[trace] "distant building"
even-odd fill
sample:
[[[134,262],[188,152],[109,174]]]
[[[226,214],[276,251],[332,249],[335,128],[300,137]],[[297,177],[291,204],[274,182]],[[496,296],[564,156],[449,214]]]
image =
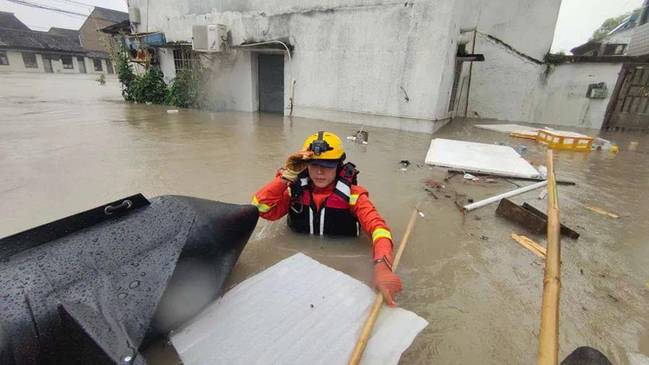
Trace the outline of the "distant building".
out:
[[[633,12],[630,16],[625,19],[620,25],[607,34],[604,38],[597,40],[591,40],[571,50],[572,54],[578,56],[615,56],[626,55],[628,46],[630,42],[636,26],[639,23],[641,12]]]
[[[631,56],[638,56],[649,55],[649,0],[645,0],[643,4],[638,24],[632,35],[627,54]]]
[[[48,32],[33,31],[19,20],[13,13],[0,12],[0,72],[33,72],[56,73],[101,73],[114,74],[114,67],[111,61],[110,52],[110,38],[97,30],[102,28],[128,19],[127,13],[101,8],[95,8],[79,30],[52,27]]]

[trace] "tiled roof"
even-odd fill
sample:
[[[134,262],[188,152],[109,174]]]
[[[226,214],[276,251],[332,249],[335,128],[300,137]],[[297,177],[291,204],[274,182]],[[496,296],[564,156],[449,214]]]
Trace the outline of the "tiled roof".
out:
[[[81,47],[78,42],[69,37],[42,32],[27,30],[21,30],[9,29],[0,27],[0,47],[4,48],[25,49],[48,51],[60,51],[82,53],[86,52]]]
[[[50,34],[56,35],[63,36],[73,39],[76,43],[79,43],[79,34],[80,34],[79,30],[67,29],[65,28],[51,27],[48,32]]]
[[[21,30],[31,30],[27,26],[18,19],[17,19],[13,13],[6,12],[0,11],[0,28],[12,29]]]
[[[115,23],[118,23],[129,19],[128,13],[110,9],[99,7],[95,7],[93,11],[91,12],[90,17],[95,17]]]

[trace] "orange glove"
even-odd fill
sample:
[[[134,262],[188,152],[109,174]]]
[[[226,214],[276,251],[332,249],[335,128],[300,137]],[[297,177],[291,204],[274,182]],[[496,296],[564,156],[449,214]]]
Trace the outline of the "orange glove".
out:
[[[389,239],[383,238],[378,240],[374,245],[374,270],[373,285],[382,293],[387,304],[392,307],[396,307],[397,303],[393,300],[393,295],[401,291],[402,287],[401,278],[392,271],[392,264],[393,260],[392,255],[392,243]]]
[[[294,182],[299,174],[306,168],[310,159],[314,152],[308,151],[301,151],[290,155],[287,160],[284,168],[281,173],[282,178],[289,181]]]
[[[374,286],[382,293],[387,304],[392,307],[396,307],[397,303],[393,300],[393,295],[401,291],[402,289],[402,285],[400,277],[391,271],[391,265],[386,261],[375,263],[374,270]]]

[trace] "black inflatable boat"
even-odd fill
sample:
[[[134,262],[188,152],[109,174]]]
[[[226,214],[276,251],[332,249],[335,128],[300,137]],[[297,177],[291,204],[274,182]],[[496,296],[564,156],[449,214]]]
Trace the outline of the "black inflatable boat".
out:
[[[257,209],[250,205],[236,205],[182,196],[161,196],[149,200],[138,194],[0,240],[0,365],[44,364],[147,364],[139,352],[143,345],[160,338],[190,319],[220,294],[222,286],[254,229],[258,218]]]

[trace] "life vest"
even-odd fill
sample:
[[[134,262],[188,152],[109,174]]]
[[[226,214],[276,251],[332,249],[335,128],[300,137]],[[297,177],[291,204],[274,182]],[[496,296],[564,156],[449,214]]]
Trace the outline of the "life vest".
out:
[[[345,236],[358,236],[360,232],[360,226],[357,219],[350,210],[351,186],[356,183],[358,172],[353,163],[347,163],[339,169],[332,194],[325,199],[318,211],[313,198],[313,184],[309,178],[306,170],[301,173],[296,181],[290,186],[291,198],[291,203],[288,215],[288,225],[294,232],[318,235]]]

